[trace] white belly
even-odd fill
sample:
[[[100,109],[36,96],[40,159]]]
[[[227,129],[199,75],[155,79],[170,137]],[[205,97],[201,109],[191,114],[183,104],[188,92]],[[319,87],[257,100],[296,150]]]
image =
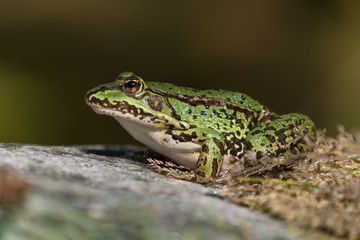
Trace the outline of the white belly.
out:
[[[100,114],[104,114],[112,116],[116,119],[127,132],[137,140],[150,148],[158,153],[163,155],[167,157],[173,161],[181,165],[186,166],[192,169],[196,167],[200,153],[201,149],[201,145],[197,143],[189,142],[183,142],[175,141],[170,135],[165,133],[166,129],[159,128],[157,125],[147,121],[147,122],[138,119],[129,114],[122,115],[115,111],[97,108],[93,107],[94,111]]]
[[[173,140],[170,135],[166,134],[164,129],[157,128],[148,124],[144,125],[136,121],[129,121],[128,119],[120,118],[115,119],[120,123],[122,127],[128,131],[130,135],[140,142],[147,146],[153,150],[167,157],[178,164],[186,166],[192,169],[195,168],[198,160],[201,148],[201,144],[190,142],[181,142]]]

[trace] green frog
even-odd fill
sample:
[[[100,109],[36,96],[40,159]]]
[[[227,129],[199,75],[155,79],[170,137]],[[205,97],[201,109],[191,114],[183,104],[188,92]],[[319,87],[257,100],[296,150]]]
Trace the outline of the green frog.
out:
[[[131,72],[122,72],[114,82],[101,85],[88,91],[85,98],[86,103],[97,113],[112,116],[137,140],[156,152],[167,157],[178,164],[188,167],[191,171],[183,171],[172,175],[177,178],[203,183],[213,180],[219,173],[224,159],[232,160],[241,159],[247,151],[254,151],[257,156],[263,156],[276,157],[281,156],[290,157],[305,154],[312,151],[316,138],[315,125],[307,116],[296,113],[281,115],[276,114],[252,98],[242,93],[224,90],[202,90],[186,87],[180,87],[169,83],[153,82],[146,82],[140,77]]]

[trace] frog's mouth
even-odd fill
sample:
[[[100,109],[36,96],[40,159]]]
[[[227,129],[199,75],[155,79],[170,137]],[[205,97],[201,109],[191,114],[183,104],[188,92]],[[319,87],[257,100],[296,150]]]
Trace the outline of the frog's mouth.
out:
[[[148,118],[153,118],[154,116],[153,114],[146,112],[141,108],[137,108],[136,106],[130,104],[126,101],[117,101],[113,103],[111,103],[107,100],[97,101],[94,102],[94,97],[90,100],[87,99],[86,103],[96,112],[96,113],[104,115],[109,115],[115,117],[133,116],[133,117],[141,119]]]
[[[95,97],[90,95],[91,96],[86,96],[85,100],[86,104],[90,106],[97,113],[103,115],[108,115],[114,117],[121,124],[124,120],[137,122],[148,125],[152,125],[162,122],[158,117],[148,112],[145,112],[144,109],[140,108],[128,103],[127,101],[115,101],[112,103],[107,99],[101,100]]]
[[[188,123],[178,121],[178,120],[164,114],[158,113],[154,114],[145,110],[146,109],[136,107],[135,105],[130,104],[126,101],[115,101],[111,103],[108,99],[101,100],[90,94],[85,97],[86,104],[90,106],[97,113],[103,115],[108,115],[114,117],[121,125],[126,124],[123,122],[128,121],[140,123],[139,127],[146,125],[155,128],[162,128],[165,126],[171,126],[175,129],[180,129],[184,130],[190,127]]]

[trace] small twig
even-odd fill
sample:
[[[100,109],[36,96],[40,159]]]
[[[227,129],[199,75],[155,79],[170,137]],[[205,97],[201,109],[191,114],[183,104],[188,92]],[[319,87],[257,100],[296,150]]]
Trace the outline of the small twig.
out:
[[[300,182],[288,180],[274,179],[268,179],[257,177],[239,177],[238,179],[239,181],[252,182],[261,182],[278,183],[291,185],[302,186],[306,186],[314,188],[319,188],[319,185],[310,183],[311,182],[306,181]]]
[[[323,162],[319,162],[305,165],[306,166],[302,166],[294,167],[295,168],[299,168],[306,167],[315,166],[319,166],[321,164],[332,163],[348,160],[359,158],[360,158],[360,155],[354,155],[356,156],[342,158],[338,159],[334,159],[327,161]]]

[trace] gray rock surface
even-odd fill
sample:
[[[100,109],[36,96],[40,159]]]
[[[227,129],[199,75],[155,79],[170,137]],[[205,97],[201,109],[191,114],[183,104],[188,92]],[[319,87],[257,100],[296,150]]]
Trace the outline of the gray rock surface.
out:
[[[229,202],[221,197],[221,186],[209,187],[164,176],[153,171],[143,162],[131,159],[132,154],[138,149],[131,147],[109,146],[48,146],[13,144],[0,144],[0,166],[15,172],[29,184],[30,188],[22,204],[15,209],[0,208],[0,239],[123,239],[298,239],[288,232],[280,222]]]

